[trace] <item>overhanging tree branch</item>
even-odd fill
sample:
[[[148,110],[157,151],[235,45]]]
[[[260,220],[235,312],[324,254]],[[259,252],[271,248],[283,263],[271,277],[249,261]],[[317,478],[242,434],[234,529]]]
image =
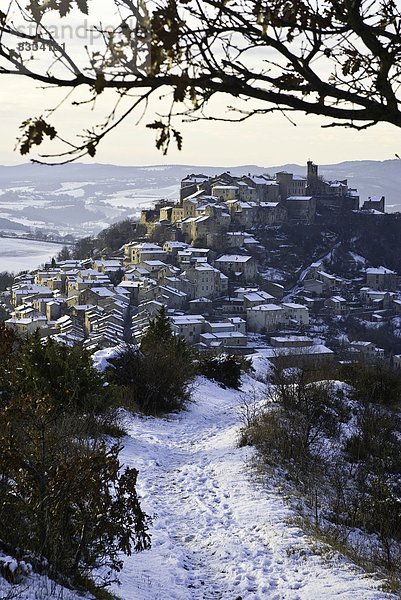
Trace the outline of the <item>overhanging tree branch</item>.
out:
[[[74,8],[90,16],[95,7],[94,1],[84,2],[51,0],[45,3],[32,2],[25,10],[16,2],[10,2],[8,12],[0,12],[0,75],[13,74],[60,88],[89,89],[89,96],[76,104],[90,103],[93,109],[96,98],[107,89],[117,95],[109,113],[97,129],[83,132],[83,142],[76,143],[65,140],[57,132],[53,139],[69,143],[68,150],[45,155],[41,158],[75,160],[84,153],[95,154],[98,144],[114,129],[132,117],[141,104],[146,106],[151,95],[157,101],[157,91],[168,89],[172,90],[173,104],[159,121],[148,124],[158,130],[164,141],[159,146],[166,150],[171,138],[181,144],[181,137],[174,124],[174,118],[232,120],[225,115],[215,114],[209,108],[212,97],[224,94],[236,99],[234,110],[238,111],[238,121],[256,114],[304,112],[330,118],[333,122],[323,127],[337,126],[365,129],[383,121],[401,127],[400,95],[401,77],[401,13],[396,2],[380,0],[319,0],[315,3],[298,0],[157,0],[147,3],[143,0],[114,0],[121,20],[108,29],[98,26],[96,32],[100,36],[96,47],[84,42],[81,54],[58,38],[46,21],[50,16],[57,17],[59,23],[68,21]],[[35,62],[20,43],[44,44],[47,49]],[[33,125],[35,119],[28,119],[32,139],[43,140]],[[18,16],[25,26],[29,23],[35,30],[28,33],[17,24]],[[243,101],[254,101],[256,105],[244,110]],[[122,100],[129,100],[128,109],[120,108]],[[133,103],[129,96],[133,91],[137,95]],[[43,115],[44,121],[54,109]],[[37,144],[25,144],[29,150]]]

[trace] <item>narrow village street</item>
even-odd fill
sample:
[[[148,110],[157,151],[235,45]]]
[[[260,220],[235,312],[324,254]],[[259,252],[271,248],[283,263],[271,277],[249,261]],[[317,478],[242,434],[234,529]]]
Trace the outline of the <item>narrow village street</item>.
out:
[[[186,412],[164,419],[130,417],[128,423],[129,437],[124,440],[125,446],[122,456],[125,464],[139,468],[139,488],[143,507],[153,518],[151,551],[127,558],[121,575],[121,586],[113,589],[123,600],[272,600],[361,599],[378,600],[393,597],[380,591],[380,584],[362,573],[343,558],[320,550],[295,524],[295,515],[286,504],[278,489],[263,487],[251,475],[249,464],[253,451],[249,448],[237,448],[240,419],[241,394],[262,397],[263,385],[246,376],[242,392],[224,389],[205,379],[200,379],[193,395],[194,401]]]

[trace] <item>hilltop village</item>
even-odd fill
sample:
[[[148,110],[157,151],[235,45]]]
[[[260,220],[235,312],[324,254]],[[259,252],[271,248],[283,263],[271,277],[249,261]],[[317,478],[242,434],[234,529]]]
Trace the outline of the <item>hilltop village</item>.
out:
[[[138,344],[152,317],[165,307],[174,332],[199,350],[247,354],[261,350],[272,359],[285,357],[289,364],[310,360],[348,360],[359,356],[384,358],[401,369],[401,352],[397,340],[401,335],[401,288],[398,273],[382,265],[371,266],[366,258],[351,251],[343,253],[340,269],[338,253],[341,244],[323,225],[331,219],[365,215],[371,219],[381,219],[385,214],[385,197],[369,197],[361,206],[357,190],[349,187],[346,181],[326,181],[319,175],[317,165],[308,161],[306,178],[281,171],[273,177],[266,175],[234,177],[228,172],[215,177],[191,174],[181,181],[178,202],[160,201],[153,209],[142,211],[140,221],[132,224],[132,237],[116,252],[99,252],[97,256],[53,261],[34,271],[18,275],[12,286],[1,295],[1,302],[8,314],[5,324],[23,335],[38,331],[43,338],[50,336],[67,345],[81,344],[92,352],[126,342]],[[312,230],[322,238],[320,256],[306,264],[299,260]],[[306,238],[299,244],[288,238],[292,226]],[[384,329],[386,333],[383,348],[378,342]]]

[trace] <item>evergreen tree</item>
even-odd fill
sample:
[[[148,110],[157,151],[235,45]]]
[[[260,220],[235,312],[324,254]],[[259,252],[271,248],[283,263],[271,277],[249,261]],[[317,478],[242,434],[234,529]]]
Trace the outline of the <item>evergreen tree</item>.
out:
[[[142,339],[141,342],[140,348],[143,353],[148,353],[156,350],[156,349],[160,344],[171,343],[173,340],[173,334],[169,319],[168,318],[165,307],[164,305],[154,319],[149,320],[149,327]]]
[[[67,246],[63,246],[59,253],[57,255],[57,260],[60,261],[65,261],[71,259],[71,252],[69,247]]]
[[[19,388],[22,393],[29,393],[35,395],[47,394],[54,400],[55,406],[61,409],[79,413],[104,411],[107,406],[107,399],[102,386],[102,379],[99,373],[95,370],[89,353],[78,346],[70,347],[58,344],[49,338],[45,344],[37,332],[22,343],[19,353],[20,374],[19,379]]]
[[[118,571],[122,565],[120,552],[130,554],[133,549],[138,551],[148,547],[147,518],[140,507],[136,492],[137,471],[128,467],[122,472],[118,456],[121,448],[117,443],[108,448],[105,442],[92,436],[88,439],[86,429],[76,417],[60,412],[50,397],[44,395],[40,398],[17,394],[10,399],[0,415],[0,537],[3,543],[20,552],[31,554],[41,563],[45,558],[52,574],[67,576],[78,584],[91,575],[92,570],[104,567]],[[104,571],[107,583],[109,575]]]
[[[4,290],[12,285],[14,281],[14,276],[13,274],[6,271],[2,271],[4,272],[0,272],[0,291],[4,291]]]
[[[250,361],[243,357],[232,355],[220,354],[222,355],[206,354],[200,358],[198,369],[199,373],[222,384],[223,387],[230,387],[235,389],[239,389],[241,381],[241,376],[244,371],[248,371],[251,369],[251,365]]]
[[[108,370],[109,380],[124,390],[123,395],[129,408],[133,409],[137,408],[148,414],[156,414],[173,410],[182,409],[188,401],[190,396],[190,384],[195,373],[193,353],[188,347],[183,339],[173,334],[165,309],[163,308],[154,319],[150,320],[148,330],[142,339],[140,350],[129,345],[117,358],[112,361],[113,367]]]

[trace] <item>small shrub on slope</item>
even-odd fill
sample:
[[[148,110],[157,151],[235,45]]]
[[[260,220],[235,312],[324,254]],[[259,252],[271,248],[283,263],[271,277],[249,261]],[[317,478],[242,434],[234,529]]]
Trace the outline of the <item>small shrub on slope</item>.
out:
[[[224,386],[236,389],[239,389],[240,385],[241,376],[243,372],[251,368],[250,362],[246,359],[239,356],[228,354],[223,354],[217,355],[211,354],[201,355],[199,362],[198,370],[200,374],[208,378],[216,381]]]
[[[384,362],[361,362],[348,365],[344,365],[342,371],[342,378],[353,387],[353,396],[358,402],[367,403],[380,404],[386,406],[396,406],[401,404],[401,379],[398,373]]]
[[[163,309],[154,320],[150,321],[149,328],[142,340],[140,348],[128,345],[118,356],[110,361],[113,366],[107,370],[106,374],[109,381],[120,389],[116,391],[124,400],[127,407],[132,410],[138,409],[147,414],[157,414],[183,409],[190,398],[191,381],[195,373],[194,366],[193,353],[182,339],[173,335],[169,321]]]
[[[242,443],[252,443],[258,450],[263,461],[270,466],[284,468],[303,500],[303,514],[330,540],[335,539],[337,546],[357,557],[370,568],[383,568],[397,589],[401,589],[401,576],[399,570],[401,555],[401,421],[398,411],[391,407],[397,404],[399,382],[395,373],[379,364],[375,375],[375,365],[346,366],[347,381],[355,384],[354,389],[348,385],[334,385],[320,381],[313,381],[308,369],[286,370],[276,369],[268,394],[269,403],[264,411],[256,416],[243,433]]]

